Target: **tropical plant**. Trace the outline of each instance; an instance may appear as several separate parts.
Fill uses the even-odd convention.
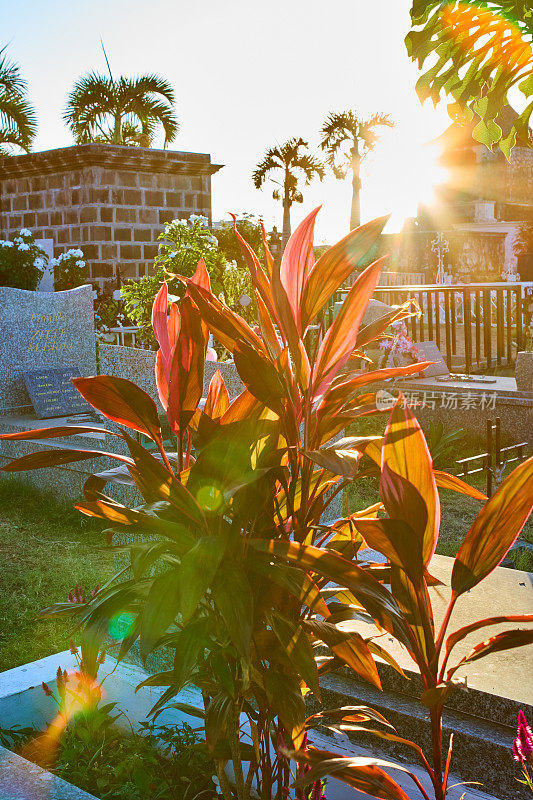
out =
[[[298,185],[301,179],[307,187],[316,176],[322,181],[325,174],[324,166],[319,159],[305,152],[309,143],[300,137],[290,139],[280,146],[276,146],[267,150],[263,159],[257,166],[252,175],[254,186],[259,190],[268,178],[277,186],[273,193],[273,199],[282,201],[283,209],[282,250],[286,245],[291,233],[290,213],[293,202],[303,203],[303,197]],[[273,172],[279,175],[279,179],[271,177]]]
[[[127,314],[139,328],[139,338],[147,347],[156,347],[156,340],[152,332],[151,318],[154,301],[162,285],[166,280],[172,301],[180,301],[184,294],[183,282],[175,277],[176,273],[189,277],[193,276],[200,258],[204,261],[214,289],[218,293],[225,291],[224,275],[227,266],[225,257],[219,249],[217,240],[207,228],[207,218],[201,215],[192,214],[188,220],[177,219],[166,224],[159,238],[159,250],[154,263],[155,270],[152,276],[145,276],[137,281],[128,281],[122,286],[121,297]],[[229,294],[228,300],[237,300]]]
[[[178,123],[173,109],[175,98],[171,84],[163,78],[154,74],[131,78],[120,76],[117,80],[93,73],[78,79],[69,95],[63,119],[72,132],[76,145],[91,142],[105,142],[113,144],[151,147],[155,135],[159,127],[163,128],[165,149],[175,138],[178,131]]]
[[[124,525],[135,540],[129,549],[132,574],[121,573],[85,605],[58,604],[43,612],[47,616],[74,616],[78,624],[108,628],[120,613],[129,615],[128,631],[119,637],[122,658],[138,639],[143,658],[160,646],[171,648],[171,666],[143,683],[167,687],[152,710],[155,716],[168,704],[201,718],[225,799],[249,800],[253,787],[263,799],[289,797],[290,755],[299,760],[298,786],[317,793],[332,763],[308,744],[307,732],[320,725],[356,726],[369,721],[384,723],[382,715],[364,705],[306,716],[304,697],[310,692],[320,699],[320,676],[345,664],[380,689],[375,654],[398,666],[377,637],[383,629],[400,641],[421,667],[422,678],[444,703],[433,655],[443,644],[432,640],[427,566],[436,546],[439,520],[438,485],[484,499],[484,495],[453,476],[434,470],[419,426],[399,399],[384,436],[354,436],[335,443],[331,441],[343,428],[376,411],[375,395],[367,390],[373,382],[423,371],[429,363],[346,374],[346,364],[393,323],[414,313],[412,304],[392,309],[367,327],[359,325],[379,278],[381,261],[371,264],[355,281],[334,321],[320,343],[305,344],[309,326],[321,318],[330,299],[380,234],[386,217],[360,227],[314,261],[313,232],[317,209],[294,232],[277,267],[264,240],[265,267],[238,234],[249,267],[258,307],[258,333],[212,293],[205,264],[200,260],[194,277],[182,279],[188,290],[179,307],[173,303],[168,314],[168,289],[164,283],[153,306],[152,323],[157,342],[156,375],[159,397],[177,444],[176,453],[166,453],[156,407],[149,396],[129,381],[108,376],[73,379],[78,391],[107,418],[122,426],[111,434],[121,439],[128,452],[106,454],[121,466],[87,478],[79,511],[108,521],[110,541]],[[454,572],[453,601],[500,562],[526,512],[525,495],[532,465],[516,470],[485,507],[461,549]],[[208,329],[231,352],[246,390],[230,403],[220,372],[215,374],[200,410]],[[372,505],[330,525],[322,521],[335,494],[365,475],[379,476],[381,495]],[[376,796],[405,799],[406,795],[375,761],[342,764],[350,770],[337,775]],[[97,452],[75,448],[25,455],[2,468],[11,472],[94,458]],[[144,498],[142,504],[132,509],[103,493],[107,483],[132,483]],[[13,440],[75,435],[88,427],[66,427],[2,435]],[[435,743],[433,772],[436,798],[443,797],[437,750],[442,707],[431,711]],[[386,554],[389,565],[358,563],[357,553],[366,543]],[[203,708],[181,704],[178,694],[187,684],[199,687]],[[527,640],[522,632],[505,635],[486,648],[487,652]],[[348,615],[370,624],[367,637],[339,625]],[[147,436],[154,450],[145,449],[127,429]],[[224,769],[231,761],[233,784]]]
[[[431,419],[429,427],[427,442],[434,465],[440,468],[445,467],[445,462],[452,458],[454,453],[465,438],[465,431],[461,428],[445,432],[444,426],[442,421],[438,421],[436,425]]]
[[[48,257],[45,251],[36,245],[33,235],[30,230],[23,228],[9,239],[0,239],[0,286],[5,286],[35,291],[41,280],[48,263]]]
[[[54,291],[61,291],[84,285],[88,282],[89,274],[89,269],[82,250],[80,249],[70,249],[53,259],[51,263],[54,268]]]
[[[351,171],[352,179],[352,195],[350,219],[350,230],[357,228],[361,224],[360,201],[361,177],[360,178],[362,160],[374,149],[379,137],[375,129],[381,126],[391,127],[395,125],[387,114],[377,113],[366,119],[361,119],[354,110],[348,110],[343,112],[330,114],[322,128],[321,148],[327,153],[327,160],[336,178],[343,180]]]
[[[448,106],[449,117],[461,124],[473,124],[473,138],[491,149],[496,143],[508,159],[513,145],[532,146],[529,123],[533,109],[533,10],[529,0],[478,0],[474,2],[458,0],[414,0],[410,11],[413,29],[407,34],[405,41],[408,53],[421,69],[430,60],[430,68],[423,73],[415,86],[421,101],[431,98],[435,105],[439,102],[442,91],[453,100]],[[526,106],[504,135],[497,121],[498,114],[507,103],[508,94],[516,89],[524,95]]]
[[[27,87],[26,81],[21,77],[19,64],[9,61],[5,53],[6,45],[0,51],[0,157],[12,155],[20,150],[29,153],[37,131],[36,113],[26,97]]]

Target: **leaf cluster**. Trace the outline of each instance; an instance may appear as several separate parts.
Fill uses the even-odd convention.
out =
[[[425,370],[429,363],[362,371],[365,347],[385,334],[390,325],[416,312],[409,304],[391,310],[368,326],[362,317],[379,279],[381,261],[373,262],[357,277],[331,327],[324,329],[324,311],[331,297],[380,235],[385,217],[359,227],[315,260],[312,237],[317,210],[308,215],[289,240],[280,265],[274,262],[263,230],[264,264],[236,230],[249,270],[258,312],[258,326],[253,328],[214,294],[205,262],[200,259],[193,276],[175,275],[186,291],[179,307],[170,300],[165,282],[153,303],[151,322],[158,348],[155,374],[159,398],[176,441],[176,452],[165,450],[156,403],[130,381],[108,376],[74,379],[75,387],[94,408],[122,428],[111,434],[120,438],[125,452],[108,453],[71,447],[22,456],[2,468],[10,472],[105,457],[119,466],[88,477],[79,511],[107,521],[109,541],[124,528],[134,541],[126,547],[131,566],[75,610],[79,624],[107,628],[117,615],[127,613],[132,622],[120,640],[120,659],[139,641],[143,658],[163,646],[171,651],[171,666],[140,685],[165,687],[151,714],[157,716],[168,704],[200,718],[225,799],[249,800],[253,783],[262,797],[276,796],[290,782],[290,758],[312,768],[297,777],[297,788],[334,774],[362,792],[404,800],[407,796],[386,770],[395,766],[375,759],[346,759],[307,746],[307,731],[318,725],[341,731],[363,731],[410,747],[427,770],[438,800],[446,793],[449,762],[441,763],[442,708],[456,686],[455,671],[480,658],[533,641],[533,631],[514,628],[487,639],[450,667],[454,648],[466,636],[489,625],[532,620],[528,616],[482,619],[449,634],[448,627],[457,599],[475,586],[499,564],[519,534],[532,508],[533,458],[518,466],[480,511],[457,554],[452,571],[450,603],[440,630],[436,630],[429,589],[436,582],[429,572],[440,529],[439,486],[485,501],[484,495],[453,476],[435,469],[421,428],[399,394],[383,437],[364,435],[335,440],[345,427],[378,410],[370,385]],[[380,689],[376,655],[403,672],[376,636],[385,631],[402,645],[420,671],[424,690],[421,700],[430,710],[434,740],[432,764],[417,745],[400,737],[376,711],[365,707],[336,709],[307,717],[304,698],[311,692],[320,700],[320,676],[345,664]],[[333,523],[324,523],[331,499],[349,483],[369,475],[377,477],[380,491],[374,504]],[[209,332],[232,354],[245,390],[231,402],[220,372],[215,374],[202,401],[205,356]],[[11,440],[69,437],[98,428],[66,427],[2,435]],[[103,493],[107,484],[133,485],[142,496],[142,503],[132,508]],[[201,689],[203,708],[184,707],[178,695],[189,684]],[[365,546],[383,553],[386,564],[372,564],[359,557]],[[70,604],[57,604],[43,613],[48,616],[71,616]],[[235,780],[232,788],[224,769],[231,760]],[[310,326],[319,325],[320,336],[309,337]],[[151,448],[143,447],[135,433],[148,438]]]
[[[415,0],[411,10],[412,29],[407,35],[405,41],[408,53],[421,69],[431,61],[431,66],[423,72],[415,87],[421,100],[431,99],[436,105],[443,93],[453,99],[447,109],[452,120],[471,127],[473,138],[491,149],[496,144],[508,159],[514,144],[531,147],[530,120],[533,108],[533,14],[530,4],[521,0],[500,0],[470,3],[457,0],[446,2],[439,0]],[[517,89],[524,96],[526,103],[524,110],[512,122],[508,130],[503,131],[499,114],[508,103],[508,94]]]

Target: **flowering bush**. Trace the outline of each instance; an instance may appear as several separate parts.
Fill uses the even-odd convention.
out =
[[[170,302],[180,301],[185,291],[183,284],[176,276],[192,277],[200,257],[204,260],[214,293],[218,296],[222,293],[229,306],[237,305],[240,296],[247,291],[253,298],[253,292],[248,281],[248,273],[240,270],[236,265],[228,264],[224,255],[220,250],[217,239],[207,229],[207,217],[193,214],[187,220],[177,219],[167,224],[159,239],[159,251],[155,261],[156,270],[152,276],[144,277],[140,280],[127,282],[123,287],[122,294],[127,314],[139,327],[139,338],[145,345],[156,348],[156,343],[151,326],[151,317],[153,302],[165,279],[168,286]]]
[[[48,262],[48,255],[36,245],[32,233],[27,229],[22,229],[10,239],[0,239],[0,286],[4,286],[36,291]]]
[[[379,343],[379,348],[384,351],[381,366],[385,366],[388,361],[392,365],[400,366],[403,363],[415,363],[418,359],[418,349],[415,343],[407,334],[407,328],[404,322],[396,322],[391,326],[395,331],[394,335],[390,338],[384,339]]]
[[[81,249],[71,249],[51,261],[54,267],[54,287],[55,291],[61,291],[71,289],[86,284],[88,280],[88,264],[84,259],[84,255]]]

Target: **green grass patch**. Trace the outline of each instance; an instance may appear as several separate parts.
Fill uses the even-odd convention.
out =
[[[105,545],[101,522],[86,517],[73,509],[72,504],[58,502],[54,497],[39,492],[33,488],[13,480],[0,480],[0,672],[68,648],[71,632],[66,620],[51,621],[34,619],[39,611],[55,602],[65,601],[76,583],[86,589],[92,589],[97,582],[101,584],[113,574],[112,553],[96,549]]]

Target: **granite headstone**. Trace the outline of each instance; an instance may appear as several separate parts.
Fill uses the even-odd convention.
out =
[[[75,368],[83,376],[96,375],[95,335],[92,287],[87,285],[62,292],[35,292],[7,287],[0,287],[0,415],[22,415],[31,412],[33,407],[24,379],[24,374],[44,370],[62,370]]]
[[[427,378],[441,376],[446,376],[450,374],[448,367],[435,341],[428,341],[424,342],[418,342],[416,346],[418,350],[418,362],[431,361],[436,362],[427,367],[419,377]]]

